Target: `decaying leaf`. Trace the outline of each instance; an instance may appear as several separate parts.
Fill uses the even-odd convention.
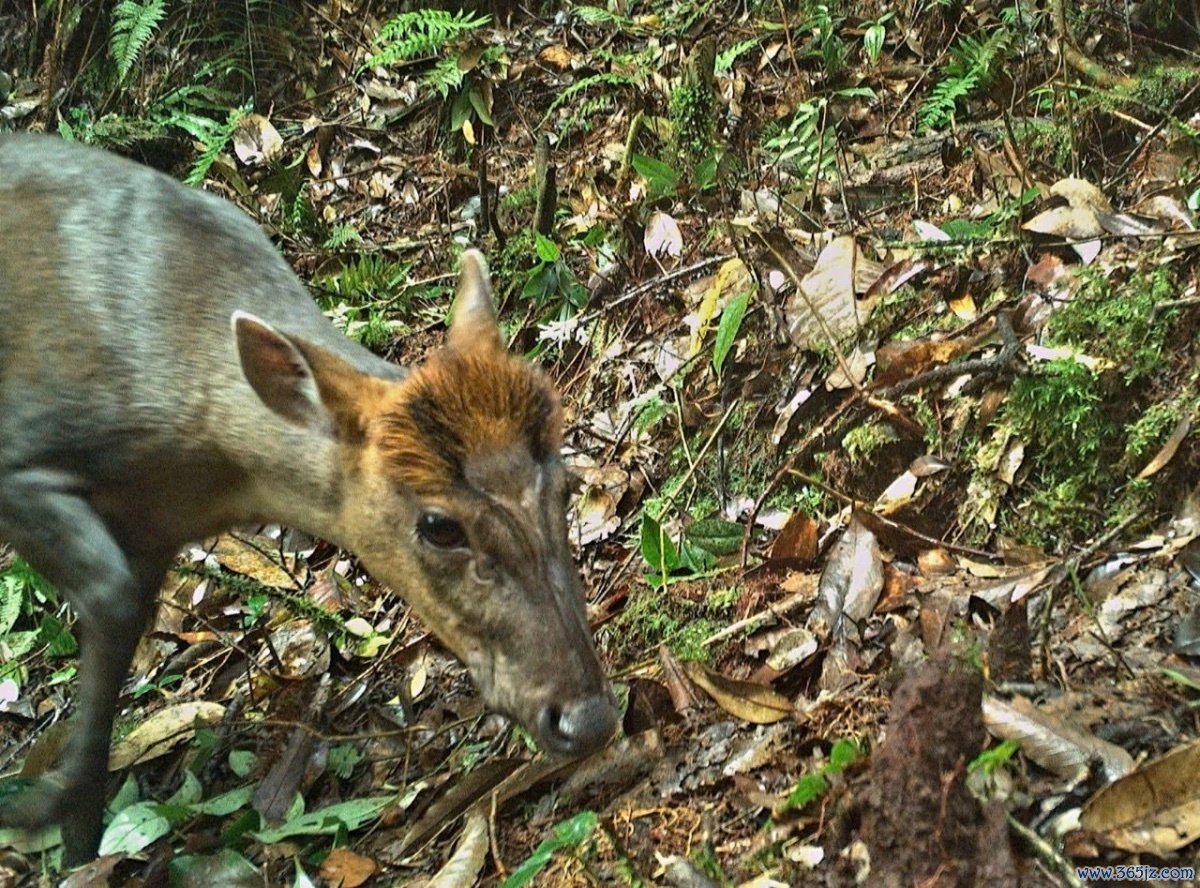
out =
[[[1194,741],[1175,749],[1102,788],[1085,804],[1080,819],[1080,826],[1091,833],[1092,838],[1108,846],[1132,852],[1162,855],[1186,846],[1200,838],[1200,741]]]
[[[348,848],[342,847],[331,850],[322,863],[320,869],[320,875],[327,883],[338,888],[358,888],[367,882],[378,870],[378,864],[370,858],[355,852]]]
[[[789,517],[772,544],[769,555],[772,560],[796,560],[806,563],[811,563],[816,559],[818,526],[813,518],[802,512],[796,512]]]
[[[218,537],[211,553],[224,568],[251,578],[269,588],[295,591],[301,587],[306,577],[306,569],[298,563],[283,567],[266,553],[278,547],[277,543],[264,537],[258,537],[248,540],[227,533]]]
[[[402,839],[397,854],[413,853],[456,820],[523,764],[520,760],[497,758],[485,762],[455,783],[412,824]]]
[[[1179,420],[1168,439],[1145,467],[1137,475],[1138,480],[1150,477],[1155,474],[1168,464],[1191,429],[1191,415],[1186,415]]]
[[[658,258],[669,257],[673,259],[679,259],[683,248],[682,235],[678,225],[672,217],[664,212],[658,211],[651,218],[646,226],[644,237],[644,246],[648,255]]]
[[[818,601],[807,624],[820,638],[830,634],[837,639],[857,635],[857,624],[872,613],[883,587],[882,556],[876,536],[855,517],[850,522],[842,536],[831,552],[821,576]]]
[[[153,714],[113,746],[109,762],[110,770],[118,770],[165,755],[178,745],[191,739],[194,734],[197,721],[203,724],[212,725],[219,723],[225,714],[225,707],[221,704],[204,701],[195,701],[166,706]]]
[[[874,303],[871,297],[860,301],[856,297],[856,273],[860,258],[855,239],[849,235],[836,238],[821,251],[812,270],[801,279],[798,292],[789,299],[785,309],[789,335],[798,348],[811,348],[839,342],[856,331],[867,318]]]
[[[1089,207],[1059,206],[1044,211],[1025,223],[1022,228],[1036,233],[1057,236],[1069,241],[1084,262],[1089,263],[1097,257],[1102,243],[1097,239],[1105,233],[1094,209]]]
[[[988,731],[997,738],[1017,741],[1025,755],[1042,767],[1068,780],[1077,780],[1085,776],[1092,761],[1099,761],[1110,780],[1131,772],[1134,763],[1131,755],[1122,748],[1107,742],[1059,718],[1041,711],[1027,699],[1019,696],[1008,702],[986,694],[983,703],[984,722]]]
[[[688,678],[707,693],[723,709],[741,720],[759,724],[770,724],[793,715],[794,708],[789,700],[765,685],[726,677],[697,661],[689,661],[683,664]]]
[[[489,850],[488,822],[485,810],[478,805],[467,812],[462,832],[452,855],[436,874],[428,882],[426,888],[469,888],[477,883]]]
[[[280,155],[283,145],[281,136],[272,124],[261,114],[251,113],[243,116],[238,123],[233,135],[234,152],[243,164],[250,165],[272,161]]]

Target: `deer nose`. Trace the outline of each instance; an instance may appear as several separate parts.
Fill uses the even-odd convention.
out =
[[[615,731],[618,712],[611,695],[603,693],[573,701],[562,707],[551,704],[544,707],[538,717],[539,739],[554,752],[562,755],[579,756],[596,751],[608,741]]]

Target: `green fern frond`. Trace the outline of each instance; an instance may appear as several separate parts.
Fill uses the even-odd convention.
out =
[[[585,24],[614,26],[619,29],[632,27],[635,23],[632,19],[612,13],[606,9],[594,6],[580,6],[575,8],[574,12]]]
[[[362,243],[363,239],[361,235],[353,225],[348,223],[336,223],[331,226],[327,237],[322,245],[325,250],[338,250],[352,243]]]
[[[464,73],[460,67],[456,57],[450,56],[437,62],[422,80],[426,83],[436,89],[443,98],[447,97],[450,91],[460,86],[464,77]]]
[[[142,52],[156,31],[166,13],[166,0],[146,0],[142,3],[132,0],[122,0],[114,7],[112,15],[113,20],[110,41],[110,53],[116,64],[118,81],[123,82],[139,59]]]
[[[490,22],[490,16],[480,15],[462,10],[453,13],[443,10],[424,9],[401,13],[384,24],[375,40],[376,51],[364,62],[363,67],[388,66],[398,62],[437,55],[455,39]]]
[[[633,82],[632,76],[613,72],[605,72],[582,78],[566,87],[550,105],[541,122],[543,126],[557,110],[569,102],[577,95],[595,87],[606,86],[621,87],[630,86]]]
[[[239,122],[249,111],[249,105],[230,110],[226,120],[221,122],[193,114],[180,114],[170,119],[170,124],[182,128],[194,137],[203,147],[200,155],[189,171],[184,180],[185,184],[194,187],[200,185],[220,153],[230,141]]]
[[[716,75],[724,74],[729,72],[737,58],[748,50],[755,47],[759,44],[759,39],[751,38],[739,42],[717,54],[714,68]]]
[[[942,71],[942,79],[935,85],[918,111],[918,126],[920,130],[935,129],[949,124],[965,98],[988,84],[995,77],[998,60],[1002,58],[1011,43],[1012,35],[1006,28],[998,27],[981,39],[964,34],[949,50],[950,59]]]

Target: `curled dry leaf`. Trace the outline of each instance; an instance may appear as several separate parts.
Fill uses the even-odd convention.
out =
[[[989,733],[1000,739],[1018,741],[1023,753],[1040,766],[1068,780],[1077,780],[1085,776],[1092,761],[1099,761],[1108,779],[1115,779],[1130,772],[1134,765],[1133,757],[1122,748],[1102,740],[1090,733],[1055,716],[1042,712],[1027,699],[1019,696],[1008,702],[986,694],[983,701],[983,721]]]
[[[1150,461],[1137,475],[1138,480],[1150,477],[1155,474],[1168,464],[1191,429],[1191,415],[1181,418],[1177,424],[1166,442]]]
[[[672,216],[658,210],[651,218],[646,226],[644,237],[644,244],[647,254],[656,258],[669,257],[673,259],[678,259],[682,253],[683,246],[681,231]]]
[[[856,332],[869,315],[875,298],[856,299],[856,286],[859,274],[858,265],[863,263],[853,236],[842,236],[835,239],[821,251],[812,270],[802,278],[797,292],[788,301],[784,311],[789,334],[799,348],[811,348],[839,341]],[[876,263],[866,263],[874,268]]]
[[[1049,189],[1051,195],[1065,199],[1071,207],[1089,208],[1099,212],[1112,213],[1114,209],[1111,203],[1099,188],[1088,180],[1076,177],[1066,177],[1055,182]]]
[[[485,762],[450,786],[445,793],[426,809],[419,819],[411,825],[401,841],[396,853],[403,855],[417,851],[486,796],[503,781],[524,764],[518,759],[495,759]]]
[[[452,855],[438,872],[427,883],[426,888],[469,888],[476,884],[484,865],[489,848],[488,824],[484,809],[478,805],[467,812],[462,833]]]
[[[911,501],[917,490],[918,480],[917,476],[911,471],[906,471],[899,476],[880,494],[875,503],[875,509],[879,514],[888,515],[896,513]]]
[[[378,870],[378,863],[345,847],[332,849],[321,864],[320,875],[327,883],[338,888],[358,888],[367,882]]]
[[[239,122],[233,134],[234,153],[244,165],[254,165],[265,161],[270,162],[279,156],[283,147],[282,138],[273,125],[262,114],[252,113],[244,116]]]
[[[292,679],[300,679],[324,673],[328,670],[331,656],[328,637],[310,620],[293,620],[282,625],[271,633],[269,650],[264,653],[261,663],[264,669]],[[277,656],[271,656],[272,651]]]
[[[791,716],[795,710],[789,700],[765,685],[730,678],[710,669],[698,661],[689,661],[682,665],[689,679],[708,694],[725,711],[744,721],[759,724],[770,724]]]
[[[209,725],[218,724],[225,715],[225,706],[204,700],[170,705],[157,711],[112,747],[109,763],[110,770],[118,770],[165,755],[176,746],[191,739],[194,734],[197,721]]]
[[[809,564],[816,559],[818,527],[814,519],[802,512],[796,512],[787,518],[786,522],[773,542],[770,549],[770,560],[795,560]]]
[[[617,465],[611,463],[601,466],[590,464],[575,464],[571,470],[582,480],[583,486],[570,517],[573,523],[571,537],[577,545],[583,546],[596,541],[605,539],[620,527],[620,517],[617,512],[618,505],[628,490],[630,481],[629,472]]]
[[[1200,741],[1194,741],[1176,749],[1102,788],[1084,805],[1079,825],[1092,834],[1092,838],[1108,846],[1132,852],[1162,855],[1183,847],[1200,838]]]
[[[819,583],[819,598],[807,624],[819,637],[831,633],[836,639],[858,634],[856,624],[866,619],[873,611],[883,587],[882,557],[876,536],[854,517],[830,554]]]
[[[1101,244],[1097,238],[1106,233],[1095,210],[1089,207],[1059,206],[1042,212],[1024,224],[1023,229],[1037,233],[1060,237],[1070,241],[1073,248],[1085,263],[1089,263],[1095,259],[1099,252]]]
[[[298,559],[292,564],[282,566],[266,553],[279,547],[277,543],[265,537],[256,537],[246,540],[237,536],[225,534],[217,538],[212,553],[220,565],[226,569],[251,578],[268,588],[295,591],[303,585],[308,574]]]

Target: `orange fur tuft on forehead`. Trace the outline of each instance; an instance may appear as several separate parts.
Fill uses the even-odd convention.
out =
[[[500,350],[466,354],[447,348],[436,353],[401,386],[395,401],[376,418],[371,436],[389,464],[389,471],[397,482],[423,495],[437,495],[464,481],[463,466],[471,456],[518,447],[527,449],[535,461],[542,462],[558,454],[562,444],[562,420],[559,399],[543,372],[523,360]]]

